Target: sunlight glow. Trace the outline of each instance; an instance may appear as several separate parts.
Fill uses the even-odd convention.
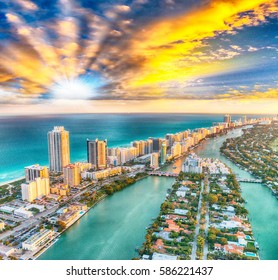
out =
[[[79,79],[75,79],[73,80],[64,80],[57,83],[51,88],[51,94],[52,92],[54,98],[59,99],[88,99],[92,96],[93,92],[93,88],[87,83],[86,82]]]

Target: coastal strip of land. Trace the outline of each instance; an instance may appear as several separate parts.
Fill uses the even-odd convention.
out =
[[[221,151],[223,155],[242,168],[249,172],[254,176],[258,178],[262,184],[268,187],[272,192],[274,196],[278,199],[278,155],[277,150],[278,128],[278,122],[273,122],[269,124],[257,124],[248,129],[243,129],[244,134],[240,137],[227,139],[221,148]]]
[[[172,186],[167,195],[165,200],[161,206],[160,213],[148,230],[143,244],[139,251],[139,255],[138,259],[147,260],[176,260],[174,259],[187,260],[191,259],[198,260],[204,259],[217,260],[221,259],[254,260],[259,259],[258,246],[253,236],[252,229],[248,217],[248,212],[244,206],[244,201],[241,195],[241,191],[235,175],[221,161],[210,159],[201,159],[204,165],[204,172],[200,174],[194,173],[187,173],[181,172]]]
[[[60,201],[55,201],[55,196],[53,196],[54,200],[48,197],[41,199],[35,204],[27,204],[19,199],[19,187],[23,180],[12,182],[1,187],[4,192],[15,192],[11,198],[8,193],[4,193],[3,207],[1,206],[2,215],[5,221],[5,226],[0,235],[0,239],[2,244],[0,249],[4,252],[5,258],[26,259],[32,259],[36,258],[56,241],[58,236],[70,227],[83,216],[95,205],[107,196],[119,191],[132,184],[137,180],[142,179],[150,174],[145,171],[154,169],[147,164],[138,165],[134,160],[122,168],[124,172],[104,179],[99,179],[96,183],[89,180],[85,180],[76,188],[71,188],[69,196],[67,193]],[[203,210],[205,203],[203,194],[204,190],[203,181],[199,186],[196,181],[196,186],[202,189],[196,190],[197,209],[195,220],[198,221],[197,226],[188,224],[189,227],[194,226],[192,234],[194,242],[198,246],[193,248],[193,253],[189,248],[192,241],[188,240],[188,253],[195,258],[199,258],[203,253],[200,245],[203,241],[202,231],[203,223],[198,222],[203,215]],[[191,137],[192,142],[186,151],[176,153],[176,149],[173,149],[174,155],[166,162],[162,166],[175,162],[178,159],[188,154],[194,147],[198,146],[201,141],[227,133],[228,131],[242,126],[240,123],[235,126],[226,126],[222,124],[218,125],[219,131],[214,126],[215,133],[207,134],[208,130],[204,129],[200,129],[200,133],[193,132],[194,138]],[[29,215],[20,219],[19,215],[13,214],[18,207],[21,211],[20,215]],[[252,123],[257,123],[259,120],[252,120]],[[60,180],[58,175],[53,179]],[[206,214],[206,221],[208,226],[208,217]],[[30,217],[30,210],[34,214]],[[209,230],[206,225],[206,232]],[[194,205],[196,201],[192,201]],[[194,220],[194,212],[192,218]],[[207,252],[207,244],[205,248]]]

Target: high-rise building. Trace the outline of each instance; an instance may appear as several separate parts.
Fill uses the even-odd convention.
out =
[[[137,148],[139,152],[139,150],[140,142],[138,141],[134,141],[131,143],[132,147],[133,147]]]
[[[38,164],[34,164],[34,165],[26,167],[25,168],[25,175],[26,181],[27,183],[33,181],[37,178],[39,177],[42,178],[48,178],[49,176],[48,170],[46,166],[41,166]]]
[[[190,130],[186,130],[185,132],[184,130],[184,138],[187,138],[189,135],[190,134]]]
[[[79,167],[77,165],[73,164],[69,164],[63,168],[64,184],[68,185],[70,187],[74,187],[79,185],[81,181],[81,175],[79,171]]]
[[[35,181],[31,181],[33,182],[25,183],[21,184],[21,186],[22,200],[26,200],[30,202],[31,202],[37,198],[36,182]]]
[[[174,145],[175,139],[174,134],[166,134],[165,139],[168,140],[169,146],[170,147],[172,147],[173,143]]]
[[[49,195],[50,191],[50,187],[49,180],[48,178],[41,178],[39,177],[35,179],[35,180],[28,183],[21,184],[22,200],[26,200],[30,202],[38,198]]]
[[[182,166],[182,170],[183,172],[196,173],[202,173],[202,170],[201,159],[199,158],[194,154],[190,154],[186,159],[183,164]]]
[[[243,124],[247,124],[247,116],[245,115],[244,114],[242,122]]]
[[[145,145],[146,147],[145,141],[142,141],[141,139],[139,147],[139,156],[145,155]]]
[[[108,156],[115,157],[117,158],[117,165],[120,165],[121,163],[121,149],[119,148],[109,148],[108,151]],[[115,162],[114,159],[113,161]]]
[[[146,154],[150,154],[153,153],[153,140],[152,139],[148,139],[147,141],[146,139],[145,152]]]
[[[139,152],[138,148],[134,147],[130,147],[126,148],[120,148],[120,163],[123,164],[139,156]]]
[[[148,139],[152,139],[153,143],[153,152],[159,152],[161,148],[162,140],[163,139],[157,138],[150,138]]]
[[[224,122],[229,124],[230,122],[231,124],[231,115],[227,114],[224,116]]]
[[[172,147],[171,149],[171,153],[172,157],[176,157],[180,156],[182,151],[181,150],[181,143],[179,142],[175,142]]]
[[[166,142],[165,140],[162,144],[160,154],[160,160],[161,164],[164,164],[166,161],[166,155],[167,151]]]
[[[159,154],[157,153],[153,153],[151,154],[151,158],[150,167],[151,167],[155,169],[159,167]]]
[[[70,162],[70,151],[69,136],[69,132],[64,129],[64,127],[60,126],[56,126],[52,131],[48,132],[48,151],[50,166],[50,171],[57,172],[62,172],[63,167],[69,164]]]
[[[87,156],[88,162],[92,164],[95,169],[105,169],[107,166],[107,140],[97,140],[99,139],[93,140],[89,140],[88,138],[87,143]]]

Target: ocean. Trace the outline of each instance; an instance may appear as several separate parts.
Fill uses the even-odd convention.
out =
[[[24,167],[30,165],[37,163],[43,165],[48,165],[47,134],[54,126],[64,126],[70,133],[71,161],[86,161],[86,138],[94,139],[96,138],[103,139],[107,139],[109,147],[129,145],[131,141],[145,139],[149,137],[162,137],[167,133],[173,133],[184,130],[205,127],[210,127],[215,122],[219,122],[223,121],[223,115],[197,114],[80,114],[76,115],[48,115],[24,117],[12,116],[0,116],[0,183],[15,179],[24,175]],[[237,115],[232,118],[237,119],[243,116]]]

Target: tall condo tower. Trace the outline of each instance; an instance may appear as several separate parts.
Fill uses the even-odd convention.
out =
[[[95,139],[97,140],[91,140],[87,139],[87,157],[88,163],[91,163],[95,169],[105,169],[107,166],[107,140],[101,140]]]
[[[161,164],[164,164],[166,161],[166,154],[167,150],[166,143],[165,141],[163,142],[162,142],[160,154],[160,160]]]
[[[64,127],[60,126],[56,126],[52,131],[48,132],[48,151],[50,166],[50,171],[57,172],[62,172],[64,166],[68,165],[70,162],[70,151],[69,136],[69,132],[64,129]]]
[[[227,123],[231,123],[232,119],[231,121],[231,115],[227,114],[224,116],[224,122]]]

